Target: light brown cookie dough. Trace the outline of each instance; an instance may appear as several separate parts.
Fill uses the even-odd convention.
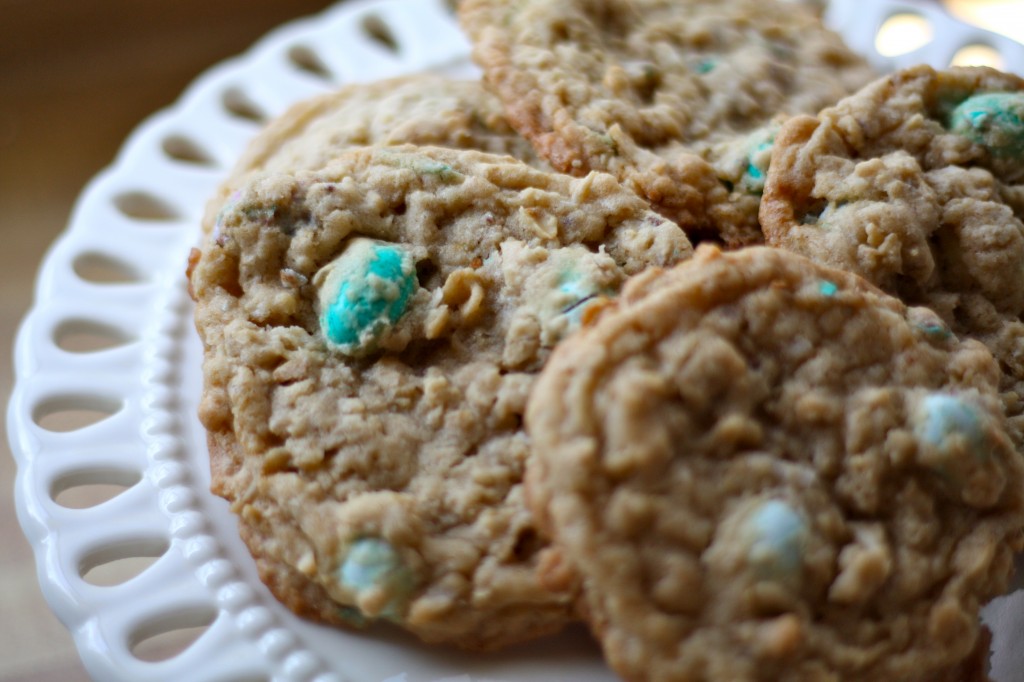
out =
[[[778,135],[761,208],[761,219],[769,242],[828,264],[856,272],[906,302],[934,309],[954,334],[981,340],[996,356],[1004,373],[1002,391],[1019,439],[1024,432],[1024,206],[1024,79],[985,68],[957,68],[939,73],[923,65],[893,74],[813,117],[797,117],[788,122]]]
[[[212,230],[218,215],[230,198],[254,173],[316,170],[326,165],[338,154],[358,146],[415,144],[507,154],[538,168],[548,168],[547,164],[539,159],[528,142],[516,133],[505,120],[500,102],[476,81],[456,80],[428,73],[366,83],[349,84],[336,91],[299,102],[273,121],[253,138],[214,198],[208,204],[203,228],[208,232]]]
[[[195,255],[190,277],[205,354],[201,421],[210,433],[214,490],[231,501],[266,583],[293,609],[336,623],[389,619],[425,640],[474,648],[491,648],[558,630],[572,616],[572,592],[541,585],[537,573],[547,554],[523,499],[521,480],[531,450],[521,424],[528,393],[552,346],[613,297],[627,275],[687,258],[693,253],[684,233],[609,175],[596,173],[580,178],[540,171],[509,157],[428,147],[407,146],[350,150],[319,171],[262,175],[246,185],[223,213],[203,252]]]
[[[557,169],[578,175],[597,169],[615,174],[696,238],[708,234],[733,245],[761,241],[757,212],[759,195],[761,143],[772,136],[773,121],[779,114],[814,113],[862,86],[876,76],[863,59],[853,53],[805,7],[771,0],[534,0],[466,0],[459,5],[459,19],[474,43],[474,57],[484,70],[486,82],[504,102],[510,123]]]
[[[817,264],[783,250],[757,247],[724,254],[706,245],[689,261],[669,270],[653,269],[629,281],[617,301],[556,349],[534,388],[526,417],[535,452],[527,477],[530,502],[582,582],[592,625],[612,666],[628,680],[677,681],[935,680],[978,669],[979,606],[1005,589],[1024,525],[1024,464],[1009,439],[996,389],[999,368],[981,343],[928,333],[930,311],[905,306],[854,275]]]

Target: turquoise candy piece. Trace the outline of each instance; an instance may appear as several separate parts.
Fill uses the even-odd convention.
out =
[[[378,340],[401,319],[407,310],[410,300],[418,286],[413,255],[402,246],[363,238],[356,238],[351,240],[341,255],[318,272],[314,282],[318,288],[321,329],[330,346],[346,355],[359,356],[373,351]]]
[[[949,128],[954,132],[964,136],[972,141],[985,147],[995,157],[1018,156],[1024,154],[1024,93],[995,92],[974,95],[960,103],[953,111],[950,117]]]
[[[919,307],[910,307],[907,312],[907,319],[915,330],[915,335],[931,344],[943,346],[946,341],[954,338],[953,332],[945,322],[932,310]]]
[[[792,582],[799,579],[803,562],[803,551],[808,539],[808,530],[805,522],[799,513],[787,503],[779,500],[768,500],[763,503],[751,514],[746,523],[746,537],[749,543],[748,560],[758,577],[783,582]]]
[[[917,462],[935,475],[948,494],[955,495],[975,506],[989,506],[997,501],[999,488],[977,485],[976,475],[998,466],[998,452],[1009,444],[1002,439],[998,421],[986,411],[966,399],[946,393],[931,393],[921,400],[912,414],[914,433],[918,440]]]
[[[709,73],[715,69],[718,63],[716,59],[709,57],[699,60],[695,65],[695,71],[699,74],[703,75]]]
[[[918,325],[921,330],[929,341],[943,341],[952,338],[953,334],[947,326],[941,323],[931,322]]]
[[[382,589],[390,597],[379,615],[391,618],[398,617],[412,592],[413,582],[412,576],[396,549],[386,541],[378,538],[369,537],[356,540],[351,545],[339,571],[341,586],[355,594],[357,600],[362,593],[372,589]]]
[[[822,295],[828,297],[834,297],[838,291],[838,287],[835,283],[828,280],[822,280],[819,284],[819,290]]]
[[[978,455],[984,455],[986,451],[986,435],[978,409],[956,396],[940,393],[933,393],[923,399],[918,416],[917,431],[920,438],[927,444],[937,448],[940,452],[948,449],[954,438],[962,438],[968,447]]]
[[[585,274],[572,267],[568,267],[560,273],[557,287],[546,305],[553,308],[550,314],[555,319],[561,318],[565,324],[558,336],[560,338],[574,331],[580,327],[586,311],[608,297],[615,295],[615,290],[598,284]]]
[[[774,144],[774,136],[769,136],[766,140],[762,134],[755,136],[748,154],[748,165],[738,184],[742,190],[752,194],[759,194],[763,192],[770,159],[770,152]]]
[[[567,303],[562,310],[572,329],[578,328],[582,320],[583,313],[590,304],[598,299],[603,293],[596,288],[592,282],[587,281],[574,271],[564,273],[558,288],[559,293]]]

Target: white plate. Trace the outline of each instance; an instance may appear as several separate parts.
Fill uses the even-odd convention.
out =
[[[615,679],[582,629],[489,655],[473,655],[442,647],[426,647],[391,629],[362,634],[320,627],[292,616],[262,586],[225,503],[208,492],[209,476],[204,433],[195,416],[200,386],[201,348],[193,330],[183,266],[196,237],[204,204],[264,119],[280,113],[294,101],[351,82],[431,70],[467,77],[477,73],[468,60],[469,49],[444,0],[368,0],[343,3],[319,16],[281,27],[241,57],[212,69],[189,88],[176,105],[147,121],[128,139],[114,164],[92,181],[79,198],[68,229],[49,251],[38,277],[36,302],[24,321],[16,341],[16,384],[8,409],[8,430],[18,465],[16,497],[19,520],[34,549],[44,596],[73,636],[88,672],[99,680],[240,681],[462,682],[552,680],[587,682]],[[955,51],[948,42],[894,59],[873,54],[873,37],[886,18],[899,10],[920,13],[962,44],[982,42],[1000,51],[1009,69],[1024,73],[1024,50],[1006,40],[949,22],[929,2],[852,2],[834,1],[829,17],[851,40],[887,68],[927,59],[941,67]],[[1018,593],[990,610],[990,621],[999,621],[996,648],[1019,653],[1023,627]],[[157,634],[192,628],[201,633],[187,650],[166,660],[149,661],[135,645]],[[117,585],[95,585],[84,577],[95,567],[131,557],[159,557],[139,574]],[[125,489],[107,501],[85,509],[68,508],[57,501],[67,488],[108,483]],[[71,431],[54,430],[53,421],[63,413],[100,412],[108,418]],[[70,339],[82,334],[108,339],[110,348],[78,352]],[[1024,662],[1009,660],[994,671],[1001,681],[1016,681]],[[857,4],[856,22],[846,11]]]

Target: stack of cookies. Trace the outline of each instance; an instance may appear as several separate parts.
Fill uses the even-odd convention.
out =
[[[881,79],[804,5],[764,0],[462,0],[457,10],[485,79],[468,83],[425,75],[355,86],[297,105],[258,136],[211,202],[188,272],[205,359],[200,418],[208,431],[214,492],[229,500],[265,584],[298,614],[346,627],[387,620],[427,641],[488,650],[558,631],[571,621],[586,620],[613,668],[628,680],[900,680],[928,682],[983,679],[988,646],[979,607],[1006,589],[1024,524],[1024,80],[990,70],[917,68]]]

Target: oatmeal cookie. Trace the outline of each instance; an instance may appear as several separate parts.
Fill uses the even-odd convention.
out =
[[[996,390],[999,371],[990,353],[978,342],[932,332],[938,321],[928,309],[907,307],[855,275],[822,266],[784,250],[754,247],[727,254],[703,245],[694,258],[670,270],[652,269],[627,282],[619,299],[555,350],[533,391],[525,422],[535,448],[527,476],[528,500],[582,581],[590,620],[611,665],[629,680],[681,681],[934,680],[977,669],[978,654],[987,651],[979,618],[980,605],[1005,590],[1024,524],[1024,463],[1011,443]]]
[[[505,120],[500,102],[476,81],[457,80],[429,74],[417,74],[387,80],[347,85],[336,91],[299,102],[271,122],[251,141],[228,177],[208,204],[204,224],[206,231],[212,230],[218,215],[230,198],[256,172],[291,172],[322,168],[341,152],[358,146],[413,144],[475,150],[512,156],[535,167],[548,169],[547,164],[539,159],[528,142],[516,133]]]
[[[606,173],[579,178],[538,170],[506,156],[429,147],[403,146],[349,150],[318,171],[263,174],[247,184],[225,210],[202,252],[193,254],[190,278],[204,350],[204,388],[199,414],[210,435],[214,491],[230,500],[267,584],[291,608],[333,623],[391,620],[427,641],[490,649],[556,630],[573,616],[572,594],[538,582],[547,551],[523,500],[522,474],[532,450],[521,424],[529,391],[552,346],[608,302],[625,278],[652,265],[668,265],[693,254],[684,233]]]
[[[1024,429],[1024,187],[1024,79],[985,68],[956,68],[939,72],[922,65],[896,73],[812,117],[795,117],[784,126],[777,139],[761,208],[761,219],[769,243],[859,274],[912,305],[923,305],[936,311],[948,327],[935,331],[979,339],[994,353],[1003,370],[1002,392],[1019,441]]]
[[[474,43],[474,58],[484,69],[486,81],[504,103],[509,120],[556,169],[578,175],[597,169],[615,174],[693,236],[709,233],[732,245],[761,241],[756,213],[767,155],[762,145],[769,144],[779,113],[814,113],[869,82],[876,74],[806,7],[772,0],[526,0],[466,0],[459,5],[459,19]]]

